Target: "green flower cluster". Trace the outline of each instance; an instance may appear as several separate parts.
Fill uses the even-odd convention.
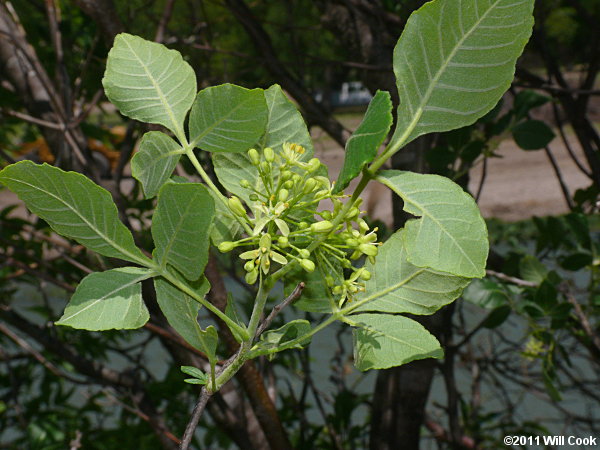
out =
[[[235,242],[225,241],[218,246],[220,251],[227,252],[239,247],[253,247],[239,255],[245,261],[246,281],[253,285],[260,275],[269,274],[273,261],[283,266],[294,259],[306,272],[313,272],[318,264],[330,269],[335,266],[353,270],[347,280],[340,280],[328,275],[326,280],[334,295],[339,296],[341,302],[363,288],[362,281],[370,279],[370,274],[365,268],[354,268],[351,261],[365,255],[373,261],[378,252],[377,228],[370,230],[368,225],[360,216],[360,201],[347,211],[335,229],[333,224],[344,209],[343,195],[332,193],[332,185],[327,177],[319,174],[325,173],[319,160],[315,157],[306,162],[302,160],[305,150],[301,145],[285,143],[280,154],[267,147],[261,154],[255,149],[248,150],[249,161],[257,168],[260,181],[258,187],[243,179],[239,185],[248,191],[250,215],[239,198],[234,196],[229,198],[228,205],[232,212],[246,221],[252,230],[252,234]],[[328,200],[334,205],[331,210],[317,211],[317,206],[324,200]],[[322,242],[315,249],[308,250],[316,236],[321,236]],[[336,272],[327,269],[325,273]]]

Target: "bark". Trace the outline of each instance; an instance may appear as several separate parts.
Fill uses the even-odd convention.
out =
[[[93,178],[97,178],[91,154],[88,149],[85,137],[80,128],[71,124],[71,117],[66,113],[69,109],[62,100],[69,95],[61,95],[42,65],[34,48],[28,43],[25,31],[21,25],[17,16],[10,3],[0,1],[0,77],[9,83],[22,100],[29,115],[53,126],[40,126],[39,128],[55,157],[58,165],[64,168],[77,170],[85,172]]]

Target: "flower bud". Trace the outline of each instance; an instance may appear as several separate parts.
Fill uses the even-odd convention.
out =
[[[222,241],[218,246],[219,251],[223,252],[224,253],[229,252],[235,248],[236,246],[234,242],[228,241]]]
[[[307,228],[308,228],[309,224],[307,222],[303,221],[298,224],[298,228],[301,230],[303,230]]]
[[[367,281],[371,279],[371,274],[368,270],[364,269],[363,269],[360,275],[360,278],[365,281]]]
[[[244,268],[247,272],[251,272],[255,268],[255,264],[253,260],[249,260],[244,264]]]
[[[294,182],[291,180],[287,180],[283,185],[283,187],[287,189],[290,189],[294,186]]]
[[[301,182],[302,178],[301,176],[297,174],[293,174],[292,179],[290,180],[292,180],[294,184],[299,184]]]
[[[259,199],[258,195],[256,194],[250,194],[249,199],[252,201],[258,201]]]
[[[311,173],[314,172],[319,169],[320,165],[321,165],[320,161],[316,158],[313,158],[308,162],[307,167],[307,171]]]
[[[321,190],[315,193],[314,197],[317,198],[325,196],[329,194],[329,190],[327,189],[323,189],[325,190]]]
[[[359,215],[360,210],[356,207],[352,207],[347,213],[346,216],[346,220],[352,220]]]
[[[298,253],[301,258],[305,259],[309,258],[310,254],[309,250],[305,249],[300,249]]]
[[[326,285],[331,288],[334,284],[334,280],[332,276],[328,275],[325,278]]]
[[[352,267],[352,266],[351,262],[347,259],[344,259],[340,262],[342,263],[342,267],[348,269]]]
[[[333,227],[333,225],[330,221],[327,220],[318,222],[312,224],[310,228],[312,232],[323,233],[331,231]]]
[[[355,248],[359,246],[360,244],[361,243],[357,240],[353,238],[350,238],[345,240],[346,245],[347,245],[352,248]]]
[[[271,167],[269,163],[266,161],[262,161],[260,164],[260,170],[261,168],[262,172],[267,173],[269,172]]]
[[[274,161],[275,155],[273,149],[269,147],[268,147],[264,149],[264,156],[266,161],[270,163],[271,163]]]
[[[332,219],[332,215],[331,211],[325,210],[320,212],[321,217],[325,220],[330,220]]]
[[[310,193],[311,192],[315,189],[317,185],[317,181],[313,178],[309,178],[305,183],[303,188],[303,192],[306,194]]]
[[[366,233],[369,229],[369,227],[367,223],[361,218],[360,217],[357,221],[359,225],[360,230],[364,233]]]
[[[277,240],[279,246],[283,248],[285,248],[289,246],[289,239],[285,236],[279,236]]]
[[[301,259],[300,262],[301,267],[306,271],[309,272],[309,273],[314,271],[315,270],[315,266],[314,262],[308,259]]]
[[[254,269],[246,274],[245,277],[246,282],[251,285],[255,283],[258,277],[259,272],[257,268],[254,268]]]
[[[230,209],[236,214],[241,217],[245,217],[246,215],[246,211],[239,198],[235,196],[233,196],[228,199],[228,204]]]
[[[287,181],[291,179],[293,175],[293,172],[289,170],[283,170],[280,174],[280,178],[283,182]]]
[[[362,244],[359,246],[359,250],[366,255],[374,257],[378,254],[378,249],[376,246],[368,244]]]
[[[272,240],[270,234],[267,233],[262,235],[259,241],[259,246],[261,250],[264,254],[270,250]]]
[[[253,148],[248,151],[248,155],[252,164],[256,166],[258,166],[260,162],[260,157],[256,149]]]
[[[338,295],[342,293],[343,289],[342,286],[338,286],[340,285],[336,286],[335,286],[332,291],[334,295]]]
[[[246,189],[250,188],[250,184],[248,180],[244,179],[241,179],[239,183],[241,187]]]
[[[289,191],[286,189],[281,189],[278,194],[278,198],[280,202],[284,202],[288,199],[289,195]]]

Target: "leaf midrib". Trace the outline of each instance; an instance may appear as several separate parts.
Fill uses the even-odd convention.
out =
[[[65,206],[78,217],[94,232],[116,250],[120,251],[123,255],[128,256],[132,262],[136,262],[145,265],[143,261],[111,239],[94,226],[82,215],[68,203],[61,198],[55,195],[51,192],[40,188],[21,179],[6,177],[8,179],[14,182],[22,184],[52,197],[60,203],[61,203]]]
[[[466,39],[472,35],[486,17],[502,0],[496,0],[493,5],[490,5],[488,9],[463,37],[458,42],[454,49],[449,54],[440,68],[432,79],[430,84],[425,94],[422,98],[418,108],[415,113],[413,119],[398,141],[400,147],[403,143],[411,134],[418,124],[423,113],[425,107],[429,101],[432,94],[436,87],[439,80],[458,51]]]

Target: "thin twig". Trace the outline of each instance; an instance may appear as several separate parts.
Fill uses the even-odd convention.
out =
[[[475,198],[476,202],[479,202],[480,198],[487,175],[487,162],[488,158],[484,156],[483,160],[481,177]]]
[[[567,186],[565,182],[560,169],[556,160],[549,147],[547,145],[544,149],[547,156],[554,170],[556,176],[559,182],[560,187],[569,210],[573,210],[573,204],[571,196]]]
[[[171,18],[174,6],[175,0],[167,0],[159,23],[157,29],[155,36],[154,41],[160,43],[163,41],[164,36],[167,25]]]
[[[191,417],[186,427],[183,437],[181,441],[180,450],[188,450],[192,440],[198,423],[203,412],[212,394],[204,387],[203,387],[200,395],[198,401],[195,406]]]
[[[594,330],[590,323],[588,318],[583,311],[580,304],[572,294],[569,289],[563,286],[562,291],[566,297],[568,302],[573,305],[575,314],[581,324],[584,331],[596,349],[600,352],[600,337]]]
[[[3,324],[0,323],[0,332],[6,335],[20,347],[30,354],[48,370],[53,374],[58,377],[66,379],[76,384],[88,384],[83,381],[66,373],[63,372],[46,358],[38,351],[34,348],[25,340],[21,338],[11,330]]]
[[[259,326],[256,333],[256,337],[260,336],[270,325],[279,312],[286,307],[294,302],[300,297],[305,286],[305,282],[300,282],[289,296],[285,299],[279,304],[275,306],[268,316],[267,316]]]
[[[494,277],[504,281],[523,287],[537,287],[539,283],[532,282],[518,278],[506,275],[506,274],[487,269],[486,271],[486,275]]]
[[[554,114],[555,122],[562,140],[568,153],[573,161],[576,165],[588,178],[592,178],[592,173],[587,169],[583,165],[579,160],[577,156],[574,152],[565,134],[563,124],[559,114],[558,108],[555,102],[552,102],[553,114]]]
[[[114,395],[107,390],[109,389],[104,389],[103,392],[105,396],[110,398],[114,402],[128,411],[145,421],[152,425],[152,419],[146,414],[140,410],[129,405],[124,402]],[[177,444],[180,444],[181,441],[172,433],[166,429],[161,430],[166,437]]]

